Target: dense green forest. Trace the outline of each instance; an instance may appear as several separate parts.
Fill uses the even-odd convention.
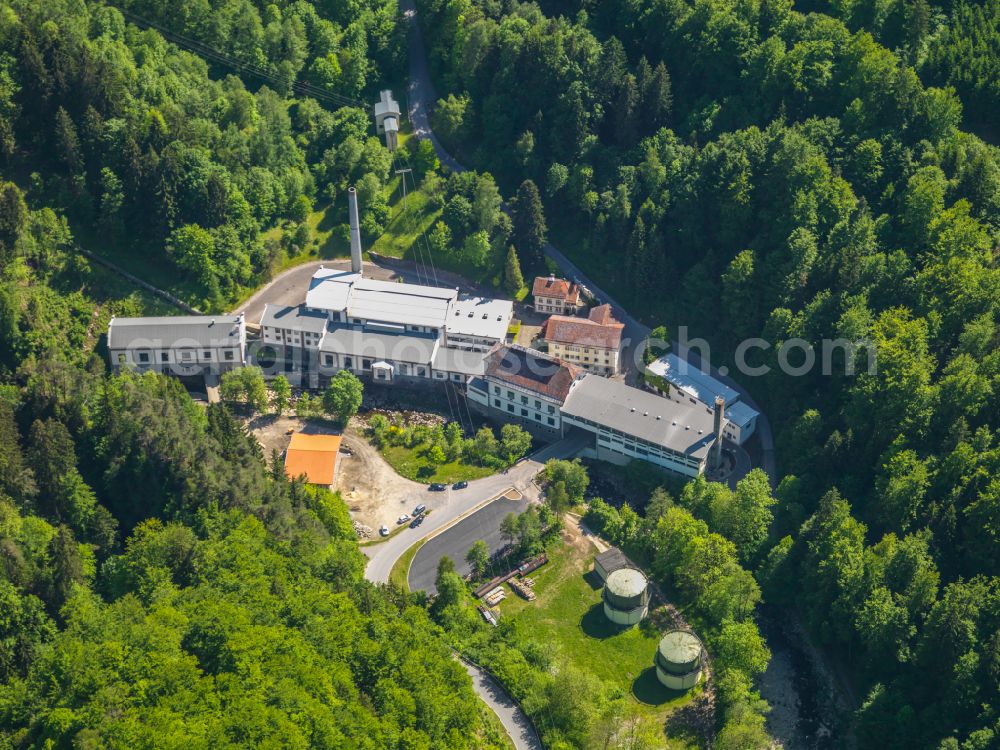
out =
[[[156,34],[125,26],[118,12],[102,5],[9,3],[0,7],[5,182],[0,183],[0,747],[331,747],[414,750],[505,746],[429,615],[405,597],[362,581],[363,562],[346,506],[338,495],[286,480],[282,471],[269,472],[257,442],[224,406],[198,407],[176,381],[152,374],[108,376],[99,343],[111,315],[163,312],[158,303],[90,264],[76,252],[71,225],[109,234],[137,232],[167,246],[175,262],[203,272],[206,292],[219,295],[265,266],[258,231],[312,195],[323,151],[336,150],[324,188],[364,174],[389,156],[367,133],[366,112],[348,109],[332,112],[262,87],[251,93],[236,77],[212,78],[204,61],[170,47]],[[277,6],[265,7],[271,21],[260,43],[294,46],[304,24],[290,15],[284,37]],[[250,25],[251,4],[227,11]],[[357,69],[371,73],[379,63],[367,56]],[[309,17],[309,4],[296,2],[293,13]],[[195,262],[181,248],[207,252]],[[341,10],[366,20],[369,9]],[[201,19],[221,25],[224,14]]]
[[[995,14],[996,3],[930,9],[935,20],[954,12],[954,38],[981,32],[984,46],[937,65],[946,88],[925,87],[913,66],[949,44],[922,32],[921,3],[840,3],[797,6],[778,0],[739,3],[695,1],[497,3],[473,0],[423,0],[419,8],[441,97],[433,122],[450,147],[475,166],[491,169],[506,190],[531,181],[542,194],[553,241],[638,314],[674,330],[683,324],[712,341],[715,363],[724,364],[744,337],[761,335],[774,346],[751,364],[770,364],[770,376],[743,379],[775,423],[781,479],[769,537],[743,562],[755,573],[766,601],[796,608],[814,636],[848,672],[859,695],[858,732],[862,747],[987,748],[997,743],[1000,663],[1000,494],[995,477],[1000,466],[1000,277],[996,253],[1000,212],[1000,159],[996,149],[960,129],[964,106],[989,106],[960,81],[964,64],[996,65],[990,32],[976,14]],[[855,376],[783,376],[775,366],[782,343],[795,336],[819,348],[821,339],[869,340],[877,349],[877,370]],[[718,532],[717,522],[694,501],[688,508]]]
[[[422,608],[362,580],[363,562],[347,509],[338,495],[287,481],[281,469],[269,473],[255,438],[222,406],[198,407],[177,381],[153,374],[111,377],[93,348],[109,314],[143,310],[149,303],[135,296],[119,300],[108,281],[62,247],[70,238],[51,209],[27,210],[15,186],[3,189],[5,228],[0,296],[0,557],[0,747],[330,747],[415,749],[500,747],[482,717],[467,676]]]
[[[114,249],[149,263],[148,276],[167,268],[186,278],[209,307],[219,307],[265,274],[284,247],[306,245],[310,229],[302,224],[316,202],[333,200],[351,181],[359,184],[365,204],[368,236],[380,234],[387,210],[381,192],[390,172],[391,155],[370,131],[366,105],[325,108],[312,98],[292,96],[290,83],[308,63],[310,71],[343,62],[344,89],[357,103],[360,92],[398,72],[398,27],[394,4],[342,9],[342,23],[319,18],[313,5],[302,1],[283,7],[236,1],[213,10],[190,2],[182,31],[196,35],[247,62],[280,58],[278,81],[244,80],[166,42],[158,33],[127,24],[118,9],[100,5],[55,2],[9,4],[0,24],[0,44],[4,49],[0,112],[0,148],[30,198],[64,208],[85,243],[102,255]],[[263,241],[260,231],[286,220],[293,222],[285,238]],[[133,3],[134,10],[155,15],[168,5]]]

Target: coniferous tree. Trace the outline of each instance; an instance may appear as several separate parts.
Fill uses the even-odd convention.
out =
[[[83,169],[83,159],[77,130],[72,119],[61,105],[57,110],[55,122],[55,136],[56,146],[60,159],[70,174],[75,175]]]
[[[515,247],[513,245],[509,247],[506,259],[504,271],[504,281],[505,287],[509,294],[516,295],[523,288],[525,283],[520,264]]]
[[[529,179],[521,183],[514,201],[513,217],[514,245],[520,249],[531,273],[541,272],[544,268],[544,248],[547,241],[547,230],[542,203],[537,187],[533,181]]]

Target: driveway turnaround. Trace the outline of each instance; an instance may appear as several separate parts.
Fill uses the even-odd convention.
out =
[[[438,563],[445,556],[450,557],[460,574],[464,575],[471,570],[465,559],[468,549],[478,540],[486,541],[492,555],[506,543],[500,532],[500,523],[510,513],[520,513],[527,509],[530,503],[524,497],[514,501],[502,495],[425,542],[413,558],[408,575],[408,584],[411,591],[422,590],[432,594],[436,592],[435,582]]]

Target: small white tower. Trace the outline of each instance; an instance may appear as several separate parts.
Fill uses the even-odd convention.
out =
[[[398,144],[398,137],[400,114],[399,104],[393,98],[391,90],[382,90],[380,94],[380,101],[374,105],[374,112],[377,134],[384,136],[387,148],[391,151],[396,151]]]

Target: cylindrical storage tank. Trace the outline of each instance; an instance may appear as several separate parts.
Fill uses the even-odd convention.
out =
[[[641,621],[647,614],[649,596],[647,579],[642,572],[634,568],[625,567],[617,569],[608,575],[603,593],[604,611],[609,620],[620,625],[633,625]]]
[[[699,638],[691,632],[682,630],[673,630],[664,635],[660,642],[654,659],[654,663],[658,680],[666,687],[675,690],[685,690],[694,686],[701,677],[703,646]]]

